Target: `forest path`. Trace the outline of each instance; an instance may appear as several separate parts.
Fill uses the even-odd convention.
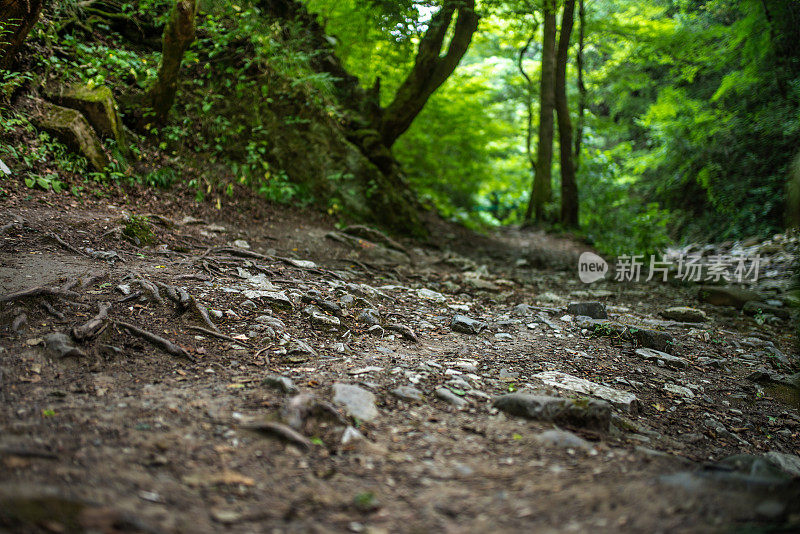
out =
[[[790,341],[787,322],[761,326],[730,308],[699,304],[695,288],[658,284],[580,283],[575,261],[584,247],[536,232],[512,230],[487,238],[437,222],[431,246],[392,242],[361,228],[337,232],[324,219],[289,210],[272,212],[251,205],[218,212],[174,199],[130,198],[140,214],[150,210],[156,245],[137,247],[122,235],[129,222],[122,208],[103,202],[70,203],[61,197],[10,198],[0,220],[0,312],[3,322],[0,344],[0,526],[20,531],[187,532],[665,532],[727,530],[743,526],[797,528],[800,512],[798,391],[788,384]],[[695,306],[709,317],[698,324],[664,319],[658,314],[673,306]],[[610,323],[578,316],[601,315],[606,310]],[[760,368],[765,384],[748,379]],[[578,310],[569,304],[599,302]],[[38,288],[36,295],[13,293]]]

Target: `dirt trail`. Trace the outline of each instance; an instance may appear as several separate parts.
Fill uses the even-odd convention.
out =
[[[168,200],[139,199],[137,213],[150,211],[156,242],[140,247],[124,235],[127,210],[98,202],[77,207],[56,196],[8,200],[0,218],[0,398],[0,529],[25,532],[99,531],[104,532],[689,532],[800,528],[800,422],[796,391],[791,385],[753,380],[754,371],[791,376],[789,323],[760,324],[732,309],[699,304],[696,288],[657,284],[581,284],[573,267],[583,246],[532,232],[513,231],[484,238],[438,222],[431,245],[389,242],[367,230],[336,231],[327,220],[300,212],[254,209],[185,212]],[[657,314],[671,306],[692,306],[706,312],[709,321],[694,324],[664,319]],[[566,309],[571,302],[599,302],[613,322],[592,321]],[[49,292],[19,298],[14,293],[44,286]],[[575,392],[577,378],[590,381],[582,395]],[[110,304],[106,318],[98,314],[104,302]]]

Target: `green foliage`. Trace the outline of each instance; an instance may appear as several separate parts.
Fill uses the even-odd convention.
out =
[[[155,237],[148,217],[144,216],[132,215],[127,220],[122,233],[137,245],[147,245],[155,243]]]

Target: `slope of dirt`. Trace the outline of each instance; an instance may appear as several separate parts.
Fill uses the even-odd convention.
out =
[[[78,202],[42,193],[3,199],[0,239],[0,528],[23,532],[99,531],[104,532],[686,532],[800,528],[800,424],[796,388],[748,380],[755,370],[790,376],[791,337],[788,322],[760,326],[737,311],[700,304],[694,288],[657,284],[580,284],[573,266],[583,246],[535,232],[510,231],[499,236],[477,236],[439,222],[431,244],[393,243],[393,249],[335,231],[332,222],[318,215],[263,206],[244,196],[221,212],[172,195],[158,199],[151,192],[133,190],[112,200]],[[549,370],[590,380],[596,388],[584,393],[602,396],[599,384],[635,395],[635,401],[614,403],[610,422],[519,417],[493,404],[495,398],[512,392],[568,399],[577,395],[541,381]],[[599,301],[627,331],[593,333],[593,325],[566,312],[570,301]],[[636,330],[650,329],[670,339],[668,351],[680,360],[641,358]],[[150,247],[133,244],[123,233],[129,213],[149,214],[156,240]],[[662,320],[657,313],[671,306],[693,306],[707,312],[710,321],[694,324]],[[457,314],[476,320],[476,334],[453,330]],[[595,405],[579,399],[576,411]],[[107,317],[95,315],[108,303]]]

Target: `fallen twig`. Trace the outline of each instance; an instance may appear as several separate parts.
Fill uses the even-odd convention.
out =
[[[168,353],[177,356],[185,358],[192,362],[196,362],[196,358],[191,355],[184,349],[169,340],[125,322],[121,321],[115,321],[116,325],[147,341]]]

